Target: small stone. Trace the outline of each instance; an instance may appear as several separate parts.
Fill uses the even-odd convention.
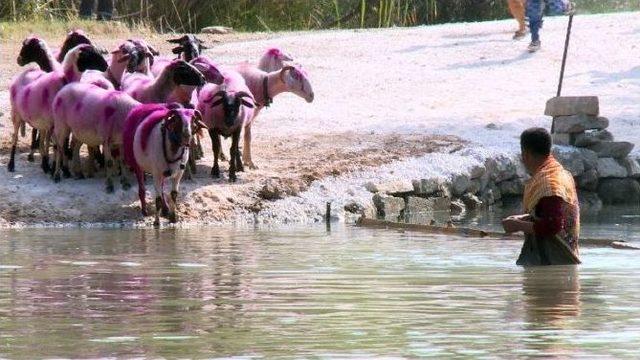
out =
[[[485,128],[489,130],[500,130],[502,127],[494,123],[487,123],[489,124],[485,125]]]
[[[634,148],[634,144],[627,142],[616,142],[609,141],[597,143],[588,147],[591,150],[597,153],[598,157],[605,158],[611,157],[614,158],[623,158],[629,155]]]
[[[515,196],[522,195],[524,191],[524,185],[520,179],[513,179],[515,180],[510,180],[502,182],[498,184],[500,191],[503,196]]]
[[[609,126],[609,120],[604,117],[599,117],[590,115],[580,114],[581,115],[559,116],[554,118],[554,131],[558,133],[581,133],[590,130],[596,129],[600,130],[605,129]]]
[[[513,160],[505,156],[501,156],[495,159],[486,159],[485,164],[487,171],[491,173],[491,179],[496,182],[500,182],[502,181],[511,179],[517,176],[517,171],[515,163]]]
[[[464,174],[461,174],[453,176],[451,189],[454,196],[460,196],[466,192],[469,188],[471,184],[471,182],[469,176]]]
[[[595,169],[591,169],[586,171],[580,176],[577,179],[578,188],[590,191],[596,191],[598,186],[598,173]]]
[[[415,190],[412,182],[408,180],[398,180],[381,183],[366,182],[365,187],[369,192],[375,193],[380,193],[394,195],[403,195],[411,193]]]
[[[607,130],[592,130],[581,133],[575,134],[573,144],[578,147],[587,147],[605,141],[613,141],[614,139],[612,134]]]
[[[436,193],[441,190],[441,188],[443,181],[442,179],[433,178],[431,179],[427,179],[415,180],[412,182],[414,191],[415,194],[420,195],[430,195]]]
[[[572,145],[573,141],[572,142],[573,136],[573,135],[569,133],[554,133],[553,135],[552,133],[553,144],[558,145],[568,146]]]
[[[451,215],[456,216],[460,215],[461,214],[465,211],[465,207],[464,203],[460,200],[454,200],[453,202],[452,200],[450,207]]]
[[[477,165],[475,166],[473,166],[470,171],[470,178],[473,179],[477,179],[481,177],[485,174],[486,170],[485,167]]]
[[[377,211],[377,217],[384,220],[391,221],[399,221],[401,215],[405,208],[405,203],[404,199],[383,194],[378,193],[373,196],[373,202],[376,207]]]
[[[597,169],[598,156],[595,152],[588,149],[582,148],[578,148],[577,150],[580,154],[581,158],[582,158],[585,170]]]
[[[578,176],[582,174],[585,170],[584,161],[580,152],[577,148],[571,147],[555,147],[551,150],[554,156],[563,166],[566,170],[570,172],[574,176]]]
[[[201,29],[201,33],[210,34],[229,34],[234,32],[233,28],[229,27],[221,26],[209,26]]]
[[[426,198],[408,196],[404,213],[406,222],[419,223],[428,223],[432,221],[444,222],[449,219],[450,215],[451,201],[447,198],[442,197]]]
[[[465,193],[461,198],[462,202],[465,204],[466,208],[470,210],[474,210],[480,208],[483,204],[481,200],[475,195],[470,193]]]
[[[611,158],[599,158],[597,165],[597,171],[600,178],[624,178],[628,176],[627,169],[618,163],[615,159]]]
[[[621,160],[621,164],[627,169],[628,175],[629,177],[636,178],[636,179],[640,178],[640,165],[637,159],[629,158],[625,158]]]
[[[633,204],[637,205],[640,201],[640,185],[636,180],[628,178],[623,179],[601,179],[598,188],[598,195],[604,204]]]
[[[597,193],[588,191],[581,191],[578,195],[580,206],[580,210],[581,214],[596,214],[602,210],[603,204],[602,200],[599,197]]]
[[[578,114],[599,115],[599,101],[598,97],[592,96],[585,96],[583,97],[555,97],[548,100],[546,106],[545,115],[550,116],[566,116]]]

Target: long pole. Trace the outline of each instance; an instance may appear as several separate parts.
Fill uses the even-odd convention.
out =
[[[566,36],[563,56],[560,75],[558,87],[557,92],[557,97],[561,96],[563,82],[566,64],[567,59],[571,33],[572,26],[574,14],[573,13],[569,15],[569,19]],[[552,121],[552,127],[551,132],[554,133],[555,121]]]

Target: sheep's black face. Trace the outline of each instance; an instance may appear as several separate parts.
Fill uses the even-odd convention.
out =
[[[75,31],[68,35],[63,44],[58,55],[58,62],[62,62],[67,53],[73,48],[79,45],[86,44],[90,45],[92,44],[88,37],[82,33]]]
[[[175,83],[179,85],[196,86],[201,86],[205,84],[205,79],[203,75],[193,66],[183,61],[180,61],[172,65],[174,66],[173,73],[174,74],[173,79]]]
[[[81,72],[91,69],[93,70],[106,71],[108,67],[108,64],[101,54],[92,46],[86,46],[82,48],[78,57],[77,64],[78,70]]]
[[[187,34],[180,38],[168,40],[168,42],[178,44],[180,45],[176,47],[171,51],[177,55],[184,54],[184,60],[188,62],[200,56],[200,54],[206,47],[202,45],[202,41],[197,38],[191,34]]]
[[[227,127],[232,127],[235,123],[237,118],[238,118],[241,102],[238,98],[230,96],[225,96],[224,99],[223,104],[224,118],[224,122]]]
[[[23,66],[27,64],[32,62],[36,62],[40,67],[43,71],[50,72],[53,70],[50,62],[48,58],[46,49],[44,43],[40,40],[36,38],[30,38],[24,42],[17,60],[18,66]]]

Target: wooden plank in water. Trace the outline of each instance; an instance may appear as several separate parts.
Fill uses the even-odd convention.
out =
[[[506,240],[515,241],[513,240],[523,241],[523,235],[519,234],[508,234],[497,232],[493,232],[470,228],[449,226],[438,226],[422,224],[413,224],[371,219],[362,217],[356,222],[357,226],[405,230],[427,233],[453,235],[475,238],[489,238],[493,240]],[[611,247],[616,249],[633,250],[640,250],[640,247],[621,240],[584,238],[580,238],[580,245],[585,245],[597,247]]]

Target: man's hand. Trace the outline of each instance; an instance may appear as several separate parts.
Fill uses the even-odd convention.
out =
[[[505,232],[509,234],[521,231],[525,233],[533,233],[533,222],[530,221],[530,216],[525,214],[526,215],[516,215],[508,217],[502,220],[502,224]]]

